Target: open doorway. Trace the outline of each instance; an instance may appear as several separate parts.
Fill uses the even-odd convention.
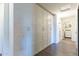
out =
[[[61,16],[60,16],[60,25],[58,25],[60,28],[59,28],[59,35],[60,37],[59,37],[59,49],[58,50],[62,52],[57,52],[65,55],[67,54],[67,55],[77,55],[77,53],[78,51],[77,51],[77,39],[78,39],[77,36],[78,34],[77,34],[77,9],[75,9],[70,11],[61,12]],[[64,50],[66,49],[66,52],[63,51]],[[69,14],[69,13],[71,13]],[[64,49],[63,49],[64,48]],[[62,51],[61,50],[62,50]],[[66,53],[67,52],[67,53]],[[65,54],[64,54],[65,53]]]
[[[72,40],[73,42],[72,37],[72,31],[73,27],[72,24],[73,26],[74,17],[72,16],[68,16],[70,17],[61,18],[61,25],[62,35],[62,39],[65,40]]]

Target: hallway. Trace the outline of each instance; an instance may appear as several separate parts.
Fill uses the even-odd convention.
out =
[[[60,41],[58,45],[54,44],[51,45],[46,48],[37,54],[35,55],[38,56],[77,56],[77,51],[75,46],[75,42],[74,42],[69,39],[65,39],[67,40],[62,40],[61,43]]]
[[[78,35],[77,26],[78,23],[76,22],[78,21],[77,18],[78,6],[75,2],[75,4],[68,3],[64,4],[66,3],[61,4],[57,3],[50,3],[52,4],[46,3],[47,4],[41,3],[32,3],[34,4],[30,3],[29,4],[25,3],[15,3],[11,4],[7,3],[9,4],[0,4],[1,12],[0,10],[1,14],[0,19],[1,17],[0,23],[1,21],[0,26],[1,24],[0,29],[1,32],[0,37],[0,53],[1,53],[0,55],[5,56],[35,56],[33,55],[40,56],[66,56],[66,55],[70,56],[74,55],[73,56],[77,55],[76,51],[77,43],[75,46],[75,42],[78,43],[77,40],[78,39],[77,36]],[[72,42],[70,39],[65,40],[61,40],[65,37],[70,37],[72,38]],[[64,34],[65,32],[65,36]],[[62,25],[64,26],[61,26]]]

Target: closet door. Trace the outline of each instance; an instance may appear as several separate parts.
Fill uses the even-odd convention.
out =
[[[42,50],[47,47],[47,46],[51,44],[51,36],[54,36],[52,35],[54,33],[52,31],[52,34],[51,33],[53,26],[53,21],[52,23],[53,19],[53,16],[45,10],[38,6],[36,6],[36,22],[35,20],[36,24],[36,51],[38,51],[38,52]]]
[[[44,18],[43,19],[44,15],[43,11],[44,13],[43,9],[39,8],[41,7],[36,6],[36,16],[37,14],[36,18],[36,22],[35,20],[36,24],[36,37],[35,35],[36,39],[36,51],[38,51],[38,52],[42,50],[44,44],[42,43],[45,42],[41,39],[43,39],[43,33],[42,35],[43,27],[43,20]]]
[[[47,23],[47,13],[44,9],[43,11],[43,15],[42,26],[42,35],[43,47],[44,49],[47,45],[47,37],[48,39],[47,34],[47,26],[48,28]]]
[[[51,33],[49,33],[50,31],[50,23],[49,25],[50,21],[50,20],[48,16],[51,15],[46,11],[44,9],[44,13],[43,26],[43,31],[42,29],[43,37],[42,41],[43,39],[43,45],[44,43],[43,48],[46,48],[50,43],[51,37]]]

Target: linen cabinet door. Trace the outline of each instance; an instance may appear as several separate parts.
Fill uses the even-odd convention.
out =
[[[37,14],[36,21],[37,19],[36,24],[36,48],[38,52],[42,50],[43,48],[43,43],[42,36],[43,38],[42,33],[42,27],[43,23],[42,25],[43,21],[43,13],[44,15],[43,11],[44,12],[42,8],[41,10],[41,8],[37,6],[36,8],[37,12],[36,12]]]
[[[43,48],[46,48],[48,45],[48,12],[46,11],[44,11],[44,15],[43,24],[43,45],[44,43]]]

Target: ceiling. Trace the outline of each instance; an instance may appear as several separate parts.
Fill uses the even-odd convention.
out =
[[[71,10],[78,8],[77,7],[77,3],[40,3],[40,4],[52,12],[56,12],[61,10],[61,8],[65,8],[66,7],[67,8],[69,6]]]

